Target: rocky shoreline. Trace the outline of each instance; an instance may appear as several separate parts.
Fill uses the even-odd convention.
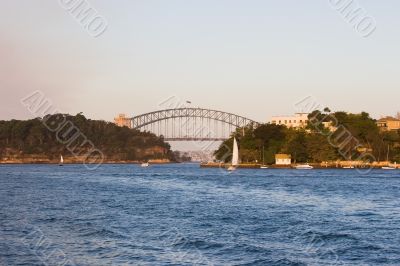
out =
[[[0,159],[0,164],[59,164],[59,158],[58,160],[54,159],[42,158],[20,158],[16,159]],[[110,159],[106,159],[101,163],[104,164],[139,164],[143,163],[143,161],[131,160],[120,160]],[[64,163],[62,164],[79,164],[88,163],[82,158],[70,158],[66,157],[68,158],[64,158]],[[147,161],[151,164],[165,164],[174,163],[168,159],[151,159]]]
[[[316,169],[345,169],[346,167],[353,166],[354,168],[358,168],[362,169],[369,168],[380,169],[385,166],[389,166],[388,162],[377,162],[370,164],[364,164],[360,162],[352,162],[345,161],[337,163],[310,163],[309,165]],[[219,163],[213,163],[207,162],[209,163],[201,163],[200,166],[202,168],[228,168],[231,164]],[[298,164],[292,164],[290,165],[268,165],[268,169],[294,169]],[[260,164],[241,164],[236,168],[249,169],[260,169],[262,165]],[[400,169],[400,165],[389,165],[395,168]]]

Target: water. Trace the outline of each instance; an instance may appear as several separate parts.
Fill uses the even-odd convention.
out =
[[[200,169],[198,165],[182,164],[176,165],[153,166],[145,169],[132,165],[105,165],[95,171],[87,171],[82,165],[67,165],[63,167],[47,165],[0,166],[0,265],[347,265],[400,265],[400,172],[375,170],[368,175],[360,175],[354,170],[241,170],[229,175],[219,169]]]

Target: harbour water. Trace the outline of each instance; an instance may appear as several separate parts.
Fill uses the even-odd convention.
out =
[[[400,171],[373,170],[367,175],[363,175],[354,170],[309,170],[241,169],[232,173],[219,169],[201,169],[195,164],[172,164],[144,168],[134,165],[104,165],[94,171],[87,171],[83,165],[0,165],[0,265],[400,265]]]

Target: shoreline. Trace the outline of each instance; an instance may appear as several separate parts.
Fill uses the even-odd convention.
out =
[[[343,164],[335,165],[331,164],[309,163],[309,165],[318,170],[327,169],[341,169],[345,170],[364,169],[380,169],[385,166],[387,166],[387,163],[375,163],[371,165],[354,165],[353,164],[354,168],[344,168],[350,164]],[[37,160],[15,160],[11,161],[0,161],[0,165],[59,165],[60,162],[52,160],[53,161]],[[198,164],[200,168],[228,168],[231,164],[219,163],[212,163],[190,162],[186,163]],[[102,162],[102,164],[109,165],[113,164],[120,165],[139,165],[143,163],[143,161],[126,161],[109,160]],[[280,170],[297,169],[294,167],[300,164],[292,164],[290,165],[267,165],[267,169]],[[149,164],[154,165],[158,165],[177,164],[183,162],[175,162],[167,160],[148,160]],[[241,164],[236,168],[241,169],[261,169],[262,164],[252,164]],[[75,161],[64,161],[63,165],[76,165],[83,164],[86,162],[77,160]],[[400,169],[400,165],[394,166],[397,170]]]
[[[55,160],[26,160],[20,159],[22,160],[13,160],[1,161],[0,159],[0,165],[14,165],[33,164],[53,164],[57,165],[61,163],[60,162]],[[144,162],[142,161],[132,161],[120,160],[122,161],[116,160],[106,160],[101,163],[102,164],[140,164]],[[149,164],[167,164],[176,163],[178,162],[173,162],[169,160],[159,160],[153,159],[155,160],[148,160]],[[67,160],[63,159],[65,160],[63,164],[64,165],[71,165],[84,164],[85,162],[86,161],[76,160]],[[90,161],[86,162],[86,163],[90,164]]]
[[[347,164],[338,164],[312,163],[308,164],[315,169],[341,169],[345,170],[364,169],[369,169],[367,168],[376,169],[380,169],[383,167],[389,165],[386,163],[374,163],[369,165],[355,164],[345,163]],[[202,168],[228,168],[232,164],[220,163],[201,163],[200,166]],[[296,169],[295,167],[302,164],[293,164],[289,165],[267,165],[268,169]],[[241,169],[261,169],[262,164],[241,164],[236,168]],[[393,166],[397,169],[400,169],[400,165]],[[344,168],[351,165],[355,168]]]

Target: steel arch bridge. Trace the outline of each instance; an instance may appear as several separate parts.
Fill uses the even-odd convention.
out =
[[[227,112],[208,109],[196,108],[178,108],[176,109],[170,109],[155,111],[130,118],[131,127],[135,129],[150,131],[160,136],[164,136],[165,140],[170,141],[218,141],[228,139],[231,133],[235,131],[237,127],[243,127],[252,124],[259,124],[253,120]]]

